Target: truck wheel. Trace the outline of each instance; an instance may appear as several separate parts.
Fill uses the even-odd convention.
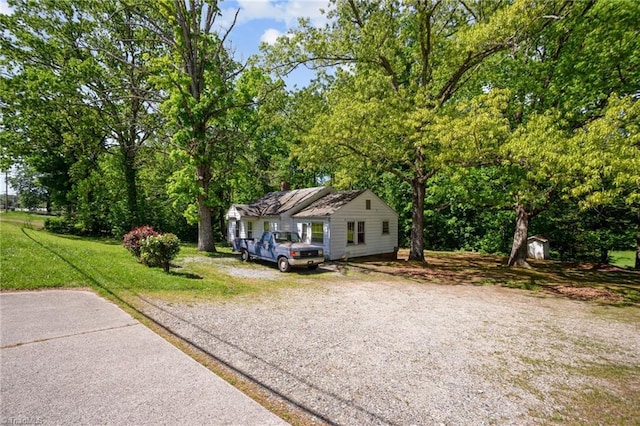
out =
[[[244,262],[246,262],[251,259],[250,258],[249,254],[247,250],[243,249],[240,254],[240,260]]]
[[[289,272],[291,268],[287,258],[285,257],[280,257],[278,260],[278,267],[281,272]]]

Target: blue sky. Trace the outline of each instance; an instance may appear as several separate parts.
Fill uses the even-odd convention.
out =
[[[309,18],[312,25],[321,26],[326,23],[326,16],[320,11],[329,7],[329,0],[231,0],[221,2],[220,6],[222,13],[220,23],[223,28],[228,28],[236,11],[239,10],[237,22],[230,35],[231,47],[239,61],[245,61],[250,55],[259,53],[259,46],[261,42],[272,44],[280,36],[297,27],[298,19],[303,18]],[[286,83],[289,88],[305,86],[313,74],[304,68],[300,68],[288,76]]]
[[[221,16],[217,20],[221,28],[228,28],[236,11],[239,10],[237,22],[229,37],[230,45],[236,56],[237,60],[244,62],[250,56],[259,52],[260,42],[273,43],[277,37],[296,27],[299,18],[309,18],[313,25],[320,26],[327,22],[320,10],[328,8],[329,0],[228,0],[220,2]],[[306,83],[309,78],[310,73],[296,73],[288,83],[289,87]],[[0,13],[11,13],[6,0],[0,0]]]
[[[259,53],[260,42],[273,43],[277,37],[296,27],[299,18],[309,18],[313,25],[320,26],[327,22],[320,10],[328,8],[329,0],[229,0],[220,2],[222,14],[218,22],[222,28],[228,28],[237,9],[239,9],[238,19],[229,37],[231,46],[235,53],[236,59],[245,62],[251,55]],[[290,75],[287,80],[287,86],[291,88],[304,86],[313,75],[305,69],[300,69]],[[0,13],[11,13],[6,0],[0,0]],[[4,193],[4,174],[0,174],[0,193]]]

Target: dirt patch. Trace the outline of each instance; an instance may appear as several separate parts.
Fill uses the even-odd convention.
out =
[[[557,294],[568,297],[573,299],[589,301],[592,300],[600,300],[614,302],[620,302],[624,299],[619,295],[607,290],[588,287],[579,287],[557,286],[549,286],[548,290]]]

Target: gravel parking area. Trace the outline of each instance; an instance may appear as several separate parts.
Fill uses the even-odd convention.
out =
[[[601,379],[583,372],[591,366],[610,365],[636,368],[640,363],[640,330],[638,324],[594,313],[593,304],[496,287],[453,286],[425,284],[379,277],[367,281],[346,279],[337,273],[327,273],[325,281],[315,281],[307,287],[283,290],[268,296],[239,297],[226,301],[195,304],[178,304],[155,300],[144,311],[178,334],[187,338],[266,386],[316,414],[320,422],[348,425],[396,424],[401,425],[444,424],[461,425],[545,423],[565,410],[566,400],[559,396],[590,387],[607,386]]]

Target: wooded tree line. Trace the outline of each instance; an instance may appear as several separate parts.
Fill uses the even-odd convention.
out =
[[[197,240],[200,250],[215,250],[214,241],[224,233],[224,213],[231,202],[248,202],[288,181],[295,188],[327,183],[337,188],[371,188],[400,214],[401,245],[410,246],[410,259],[424,260],[423,249],[466,249],[509,254],[509,265],[525,263],[527,235],[545,233],[562,259],[591,258],[606,260],[607,250],[637,247],[636,267],[640,267],[640,40],[640,3],[632,0],[541,1],[441,0],[333,0],[327,12],[328,24],[320,29],[306,21],[248,63],[236,62],[227,42],[235,24],[220,29],[221,10],[215,0],[162,0],[155,2],[59,0],[12,0],[14,14],[1,17],[1,141],[3,166],[19,164],[26,181],[35,182],[48,201],[86,232],[122,235],[136,225],[147,224]],[[299,65],[318,71],[308,87],[286,91],[282,78]]]

